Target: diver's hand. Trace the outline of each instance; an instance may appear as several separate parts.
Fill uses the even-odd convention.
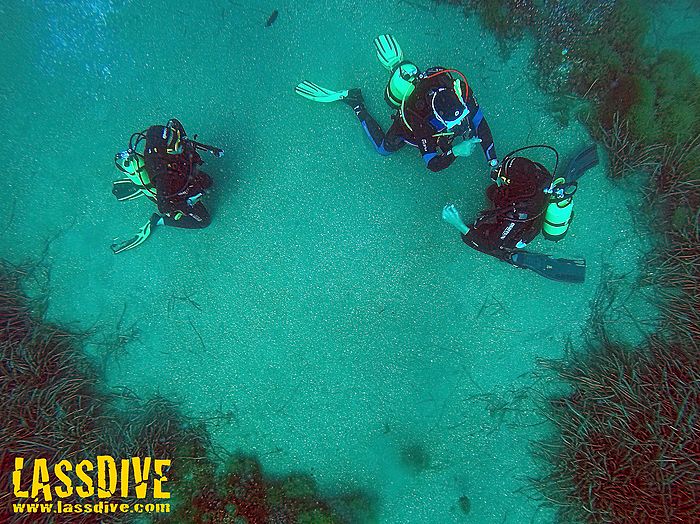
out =
[[[446,204],[442,211],[442,216],[443,220],[452,225],[455,225],[455,223],[461,222],[461,218],[457,209],[454,204]]]
[[[500,178],[501,166],[497,159],[493,159],[489,161],[490,171],[490,177],[492,181],[496,183],[499,188],[502,184],[503,180]]]
[[[477,144],[481,143],[481,139],[477,137],[473,137],[453,146],[452,148],[452,152],[455,156],[460,157],[465,157],[471,155],[476,145]]]
[[[192,196],[187,199],[187,205],[190,207],[194,206],[202,197],[203,196],[203,192],[196,193],[198,194]]]
[[[462,220],[454,204],[448,204],[443,208],[442,215],[443,220],[457,229],[463,234],[466,234],[469,230]]]

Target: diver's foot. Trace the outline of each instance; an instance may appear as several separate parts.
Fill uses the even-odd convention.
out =
[[[150,222],[151,228],[156,228],[154,227],[158,226],[164,225],[164,220],[162,216],[157,213],[153,213],[151,217],[150,218]]]
[[[350,106],[356,114],[360,112],[364,107],[364,100],[360,88],[353,88],[348,90],[348,94],[343,100],[346,104]]]

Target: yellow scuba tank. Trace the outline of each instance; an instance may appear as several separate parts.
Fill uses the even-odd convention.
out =
[[[542,232],[545,238],[552,241],[558,241],[564,238],[568,231],[573,217],[573,196],[578,185],[574,182],[567,184],[565,178],[557,178],[552,184],[552,190],[549,204],[546,209]]]
[[[397,109],[401,107],[402,101],[408,97],[412,93],[415,88],[414,82],[419,72],[418,68],[413,63],[406,61],[402,61],[392,72],[389,81],[385,89],[385,100],[393,109]]]
[[[117,168],[128,177],[130,181],[136,185],[141,187],[141,191],[147,195],[155,195],[155,191],[145,167],[142,157],[133,150],[130,149],[116,153],[114,161]]]
[[[385,69],[390,72],[390,77],[385,90],[385,99],[390,106],[395,109],[401,107],[402,101],[410,95],[415,87],[414,82],[419,72],[417,65],[403,59],[403,52],[399,44],[393,36],[386,34],[375,37],[374,44],[378,59]]]

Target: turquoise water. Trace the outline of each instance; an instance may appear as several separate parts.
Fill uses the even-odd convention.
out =
[[[562,256],[586,255],[588,280],[580,287],[552,282],[470,251],[439,217],[444,203],[455,202],[467,221],[483,208],[488,175],[483,158],[476,154],[439,173],[428,172],[415,152],[407,150],[386,159],[376,155],[350,111],[342,105],[316,105],[293,94],[295,83],[306,78],[332,88],[362,87],[369,109],[388,127],[390,113],[381,96],[387,73],[375,59],[372,38],[391,32],[418,66],[445,65],[464,70],[488,119],[500,154],[535,142],[555,145],[565,159],[590,141],[582,125],[559,126],[550,113],[548,98],[535,88],[527,40],[503,60],[491,35],[451,6],[412,7],[405,3],[258,2],[248,8],[226,1],[196,1],[175,9],[170,2],[123,1],[3,3],[0,14],[15,22],[5,39],[0,108],[6,132],[1,147],[7,159],[0,253],[14,262],[43,255],[51,268],[49,318],[85,329],[124,330],[134,325],[140,336],[121,353],[104,359],[110,385],[128,387],[142,395],[159,392],[179,401],[193,417],[232,410],[235,423],[212,428],[217,445],[258,454],[271,472],[310,471],[329,494],[356,487],[377,494],[380,523],[492,523],[553,522],[553,515],[528,498],[526,477],[536,471],[529,444],[544,432],[532,375],[538,358],[561,357],[568,339],[579,346],[595,293],[608,267],[625,276],[622,293],[633,303],[639,297],[634,283],[648,243],[639,220],[638,188],[611,184],[602,164],[585,175],[576,198],[576,220],[568,237],[557,245],[537,238],[532,249]],[[159,230],[137,250],[114,256],[108,247],[114,237],[128,237],[151,216],[152,205],[145,201],[118,203],[111,195],[114,153],[126,147],[130,133],[177,115],[190,134],[227,150],[224,159],[204,158],[217,187],[209,202],[214,221],[206,231]],[[635,322],[621,314],[616,329],[633,340],[642,336]],[[428,455],[420,471],[401,458],[416,445]],[[465,494],[471,501],[471,514],[462,515],[457,502]],[[280,17],[270,29],[263,25],[273,8]],[[87,348],[101,359],[99,344]]]

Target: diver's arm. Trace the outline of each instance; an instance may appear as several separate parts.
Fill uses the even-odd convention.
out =
[[[204,164],[204,162],[198,152],[195,145],[192,141],[187,140],[183,143],[185,143],[183,152],[188,162],[193,165],[200,166]]]
[[[426,163],[427,168],[431,171],[436,172],[440,171],[448,167],[453,163],[456,158],[451,151],[445,152],[447,153],[438,154],[435,152],[428,155],[423,155],[423,158]]]
[[[178,212],[183,213],[187,212],[188,206],[186,201],[177,201],[163,198],[159,196],[157,199],[157,206],[159,212],[165,215],[171,216],[177,214]]]
[[[153,181],[156,191],[156,201],[159,212],[165,215],[172,216],[179,212],[185,212],[187,209],[187,204],[186,200],[178,200],[171,198],[164,198],[171,190],[170,186],[166,182],[167,174],[154,177]]]
[[[509,262],[512,249],[504,248],[503,246],[495,247],[489,247],[489,242],[484,238],[476,224],[470,228],[462,220],[456,208],[453,204],[448,204],[443,209],[442,216],[445,221],[454,227],[460,232],[462,241],[469,246],[479,251],[492,256],[498,259]],[[523,249],[527,244],[523,240],[519,240],[515,246],[516,249]]]
[[[469,94],[467,100],[467,105],[469,112],[470,123],[473,135],[481,140],[481,144],[487,161],[493,169],[498,165],[498,161],[492,134],[489,126],[475,98],[471,89],[469,89]]]
[[[451,150],[441,153],[437,153],[437,140],[432,135],[432,129],[426,129],[422,134],[420,131],[416,134],[416,138],[421,155],[428,169],[434,172],[440,171],[448,167],[457,159]]]
[[[444,220],[458,230],[462,235],[466,235],[470,229],[463,221],[460,216],[454,204],[448,204],[443,208],[442,215],[443,220]]]

